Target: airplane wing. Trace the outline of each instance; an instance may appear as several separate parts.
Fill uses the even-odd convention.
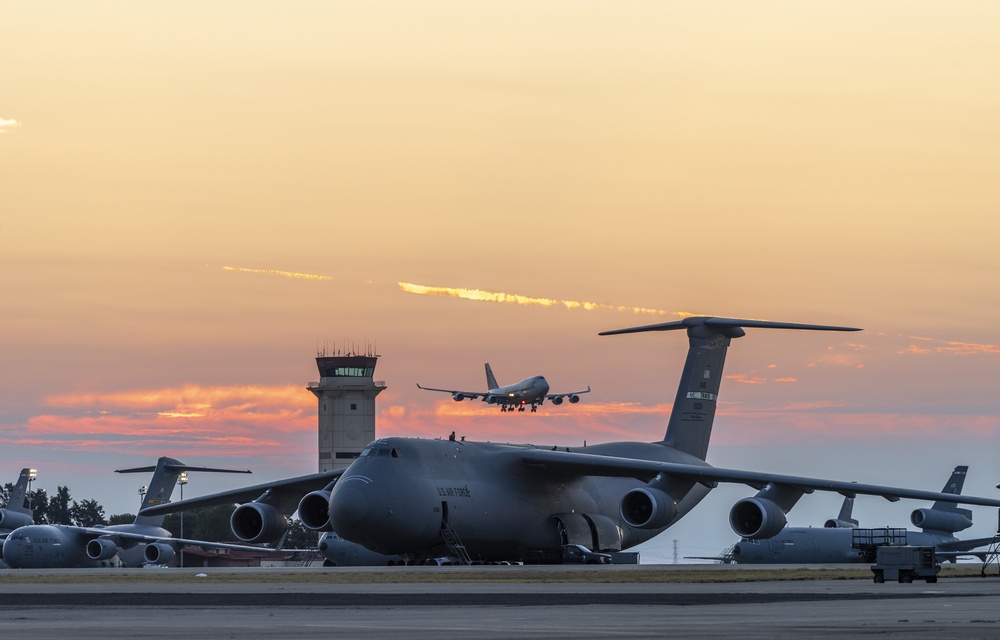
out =
[[[590,385],[584,390],[554,394],[546,394],[545,398],[549,400],[561,399],[566,397],[579,395],[585,393],[589,393],[591,390]]]
[[[65,527],[74,531],[86,540],[105,537],[134,543],[165,543],[175,546],[197,546],[209,548],[221,548],[234,550],[255,551],[275,551],[279,549],[260,546],[252,546],[170,537],[145,535],[140,533],[95,527]]]
[[[434,388],[422,387],[418,382],[417,386],[419,389],[452,394],[456,400],[468,399],[473,400],[484,397],[489,394],[486,392],[474,392],[458,390]]]
[[[603,476],[610,477],[633,477],[647,482],[661,473],[686,479],[714,488],[720,483],[744,484],[760,490],[769,484],[791,487],[807,494],[819,490],[839,493],[844,496],[867,495],[877,495],[894,502],[902,498],[996,507],[1000,507],[1000,500],[961,495],[814,478],[721,468],[691,464],[663,462],[579,453],[541,450],[530,450],[520,454],[523,464],[558,474]]]
[[[290,513],[294,512],[299,500],[304,494],[321,489],[343,474],[343,469],[295,477],[274,482],[270,482],[176,502],[171,502],[146,508],[140,511],[140,515],[160,515],[198,508],[247,502],[257,499],[268,492],[288,495],[288,501],[282,501],[282,513]],[[292,505],[291,510],[287,510],[288,503]]]

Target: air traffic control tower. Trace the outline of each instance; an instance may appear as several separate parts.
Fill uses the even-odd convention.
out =
[[[318,435],[319,473],[348,467],[360,454],[366,445],[375,440],[375,398],[386,387],[384,382],[372,380],[378,356],[374,354],[361,355],[353,354],[328,356],[323,352],[315,358],[321,378],[319,382],[310,382],[308,388],[318,399]]]

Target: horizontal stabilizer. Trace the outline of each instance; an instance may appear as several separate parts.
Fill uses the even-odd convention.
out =
[[[181,464],[168,464],[163,465],[164,469],[171,471],[184,471],[230,473],[236,473],[249,474],[253,471],[202,467],[197,467]],[[149,466],[137,468],[116,470],[115,473],[151,473],[155,471],[157,467],[155,466]]]
[[[723,328],[728,327],[751,328],[765,328],[830,331],[860,331],[860,328],[769,321],[697,316],[692,316],[679,321],[641,326],[601,332],[598,335],[612,335],[653,331],[664,331],[684,329],[700,326]]]

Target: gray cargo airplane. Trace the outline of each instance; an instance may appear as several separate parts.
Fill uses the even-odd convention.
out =
[[[804,494],[819,490],[850,495],[878,495],[893,501],[904,498],[1000,507],[1000,500],[831,480],[713,467],[705,462],[727,350],[732,340],[745,335],[743,327],[847,331],[851,328],[710,317],[689,317],[684,320],[606,332],[600,335],[686,329],[690,346],[664,438],[658,442],[620,442],[571,448],[396,437],[377,439],[346,469],[297,477],[144,509],[142,513],[155,514],[240,501],[230,520],[233,532],[241,541],[254,543],[279,539],[284,534],[285,516],[298,508],[299,519],[310,529],[336,531],[342,538],[383,554],[396,554],[414,559],[453,555],[484,561],[547,561],[559,556],[562,544],[580,544],[592,550],[615,551],[635,546],[657,536],[690,511],[720,482],[744,484],[759,490],[755,496],[738,501],[731,511],[730,522],[741,537],[766,538],[779,533],[786,523],[785,515]]]
[[[787,527],[772,538],[762,540],[744,539],[734,545],[731,552],[732,562],[736,564],[806,564],[866,562],[860,550],[852,547],[853,529],[857,527],[857,521],[850,517],[852,498],[845,498],[845,503],[838,518],[827,520],[822,528]],[[905,531],[906,543],[910,545],[935,547],[939,556],[954,561],[958,555],[977,555],[969,552],[992,543],[994,537],[962,540],[953,535],[972,526],[971,511],[946,502],[937,501],[929,508],[915,509],[911,514],[911,523],[922,531]],[[942,493],[961,494],[968,466],[957,466],[943,489]]]
[[[575,404],[580,401],[579,395],[590,392],[589,385],[585,390],[555,394],[549,394],[549,384],[543,376],[536,376],[524,379],[514,384],[502,386],[498,385],[489,363],[485,364],[487,385],[488,391],[478,392],[423,387],[417,383],[419,389],[452,394],[454,401],[460,401],[467,399],[473,400],[480,398],[489,404],[499,405],[502,412],[524,411],[525,406],[530,406],[532,412],[547,399],[556,405],[560,405],[564,398]]]
[[[24,506],[31,477],[32,470],[28,468],[23,468],[11,493],[6,507],[0,510],[0,539],[4,538],[11,532],[20,527],[33,524],[33,512]]]
[[[190,545],[215,548],[250,549],[258,552],[260,548],[175,538],[162,526],[163,516],[139,515],[131,524],[96,527],[84,527],[64,525],[27,525],[18,527],[4,540],[2,549],[3,559],[11,568],[76,568],[122,563],[119,553],[134,555],[135,559],[124,564],[137,565],[144,561],[149,564],[168,564],[180,547]],[[168,457],[161,457],[156,466],[120,470],[116,473],[154,472],[140,508],[167,503],[181,471],[195,471],[233,473],[251,473],[242,471],[188,466]]]

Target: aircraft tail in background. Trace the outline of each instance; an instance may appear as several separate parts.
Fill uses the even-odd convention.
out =
[[[0,531],[3,535],[19,527],[33,524],[33,512],[25,506],[30,481],[34,470],[29,468],[23,468],[17,481],[12,490],[6,507],[0,510]]]
[[[154,473],[140,507],[140,512],[147,507],[169,503],[174,488],[177,484],[181,473],[191,471],[225,473],[252,473],[248,470],[236,470],[189,466],[169,457],[161,457],[155,466],[116,470],[116,473]],[[165,516],[150,516],[136,515],[135,524],[161,527]]]
[[[839,514],[836,519],[828,519],[824,524],[824,528],[857,528],[859,525],[859,521],[853,517],[853,508],[855,498],[852,496],[845,497]]]
[[[920,528],[926,533],[935,533],[949,536],[972,526],[972,513],[970,509],[961,508],[955,503],[935,501],[930,508],[916,509],[911,514],[911,521],[913,525]],[[969,466],[962,465],[956,467],[941,493],[961,495]]]

